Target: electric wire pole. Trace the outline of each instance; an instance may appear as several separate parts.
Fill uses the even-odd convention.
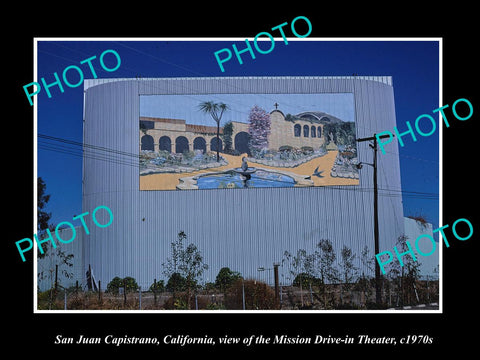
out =
[[[377,172],[377,138],[375,133],[373,137],[357,139],[356,142],[373,141],[373,145],[369,144],[374,150],[374,155],[373,164],[368,164],[373,166],[374,203],[374,248],[375,254],[379,254],[379,232],[378,209],[378,195]],[[376,300],[377,305],[382,303],[381,288],[381,282],[382,278],[380,272],[380,267],[377,260],[375,263],[375,278]],[[378,138],[383,138],[390,137],[390,135],[383,135]],[[361,163],[359,163],[358,168],[361,168]]]

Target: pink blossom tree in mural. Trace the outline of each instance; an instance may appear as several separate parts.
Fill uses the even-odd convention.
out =
[[[268,137],[270,133],[271,124],[270,115],[263,109],[256,105],[251,108],[248,118],[249,128],[248,126],[250,138],[249,146],[253,156],[258,156],[261,151],[268,149]]]

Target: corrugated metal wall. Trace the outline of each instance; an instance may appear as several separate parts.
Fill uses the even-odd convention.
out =
[[[119,151],[106,153],[106,160],[86,151],[84,156],[83,211],[91,211],[100,205],[107,205],[115,215],[113,225],[102,229],[90,224],[91,234],[85,238],[84,266],[91,264],[97,278],[106,284],[115,276],[133,276],[142,288],[149,287],[154,278],[163,279],[162,264],[170,255],[170,243],[181,229],[187,233],[188,241],[197,244],[210,268],[203,276],[202,282],[214,281],[220,267],[227,266],[245,276],[273,282],[272,271],[258,272],[257,267],[272,268],[273,262],[280,262],[286,250],[294,254],[299,248],[312,252],[319,239],[330,239],[338,252],[344,244],[352,248],[359,258],[364,245],[369,244],[373,256],[373,168],[365,165],[360,171],[360,186],[309,188],[282,188],[223,190],[164,191],[139,191],[139,171],[136,157],[127,154],[138,154],[139,95],[158,94],[256,93],[263,94],[288,93],[354,93],[357,138],[372,136],[376,132],[391,130],[395,126],[394,95],[390,77],[226,77],[222,78],[173,78],[107,81],[85,80],[84,143]],[[380,250],[391,250],[397,238],[404,230],[398,150],[396,143],[392,143],[387,154],[378,153],[380,200]],[[373,153],[367,142],[358,143],[359,161],[373,163]],[[280,268],[281,281],[287,284],[287,268]]]

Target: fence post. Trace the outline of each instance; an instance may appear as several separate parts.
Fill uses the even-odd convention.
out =
[[[141,286],[139,286],[139,310],[141,310],[142,297],[141,290]]]
[[[280,308],[279,293],[279,287],[278,268],[279,264],[277,263],[273,263],[274,269],[274,283],[275,301],[275,307],[279,309]]]
[[[280,308],[282,307],[283,303],[283,287],[281,284],[279,287],[279,294],[280,304]]]
[[[242,298],[243,310],[245,310],[245,294],[244,281],[242,278]]]
[[[98,284],[98,299],[100,303],[102,301],[101,292],[101,282],[99,279]]]
[[[154,279],[154,285],[153,289],[154,295],[154,303],[155,307],[157,304],[156,286],[157,287],[156,279]]]
[[[67,291],[68,290],[64,289],[64,310],[67,310]]]
[[[126,296],[127,290],[126,285],[126,281],[124,278],[123,282],[124,288],[124,306],[126,306],[127,300],[127,294]]]

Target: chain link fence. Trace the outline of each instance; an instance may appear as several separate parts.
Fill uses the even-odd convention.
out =
[[[106,286],[99,282],[94,286],[90,286],[86,278],[75,282],[75,285],[66,288],[58,284],[47,291],[37,291],[37,309],[42,310],[243,310],[362,310],[396,308],[408,305],[428,304],[439,302],[439,279],[429,276],[414,280],[406,278],[382,279],[382,304],[375,304],[375,279],[369,278],[349,284],[326,284],[306,282],[298,286],[286,285],[278,285],[278,294],[275,294],[275,287],[258,280],[238,280],[226,289],[221,290],[210,284],[180,291],[168,291],[162,286],[154,287],[156,280],[149,284],[136,284],[132,287],[127,284],[113,288]]]

